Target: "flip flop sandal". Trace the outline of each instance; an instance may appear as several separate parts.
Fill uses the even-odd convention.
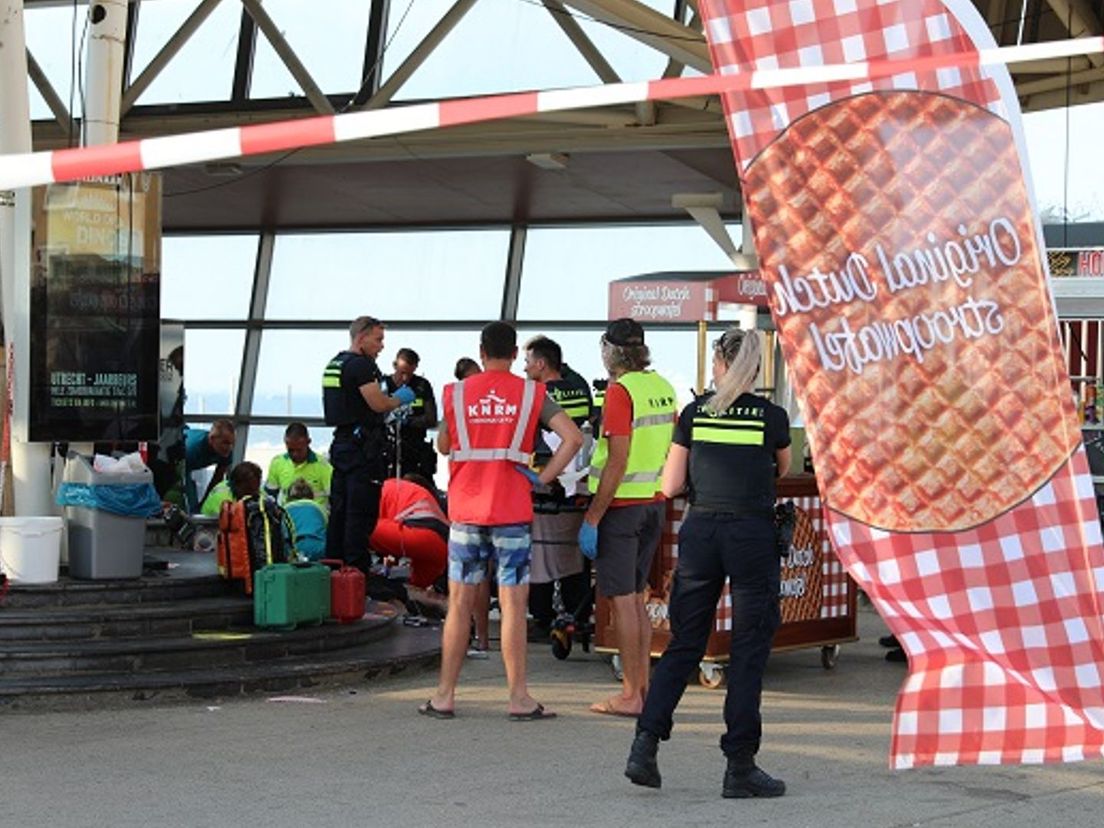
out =
[[[427,702],[418,707],[418,713],[432,718],[444,720],[456,718],[454,710],[445,710],[434,707],[431,700],[427,700]]]
[[[557,718],[557,713],[546,711],[543,705],[539,704],[531,711],[524,713],[510,713],[508,717],[510,721],[531,721]]]
[[[588,707],[589,711],[598,714],[629,718],[635,719],[639,718],[639,714],[620,710],[614,707],[610,700],[604,702],[595,704]]]

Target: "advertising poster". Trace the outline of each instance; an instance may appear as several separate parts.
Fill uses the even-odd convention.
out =
[[[35,190],[31,304],[31,371],[29,436],[32,441],[117,441],[156,440],[158,435],[159,355],[160,179],[157,174],[137,173],[74,183],[49,185]]]
[[[1046,276],[1043,249],[1025,176],[1018,102],[1006,70],[925,69],[922,62],[874,82],[843,81],[723,95],[734,151],[776,325],[811,443],[830,536],[845,566],[871,599],[909,656],[909,672],[898,698],[890,753],[892,766],[1029,763],[1099,757],[1104,747],[1104,627],[1100,525]],[[995,45],[972,4],[955,0],[798,0],[703,0],[701,8],[715,68],[721,73],[973,52]]]

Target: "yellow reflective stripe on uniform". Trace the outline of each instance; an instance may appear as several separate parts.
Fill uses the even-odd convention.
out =
[[[765,436],[763,430],[721,428],[706,426],[695,426],[692,428],[691,441],[698,442],[737,445],[756,445],[760,446],[764,444]]]
[[[322,384],[322,388],[339,388],[342,370],[342,363],[331,361],[325,368],[323,373]]]
[[[701,426],[729,428],[753,428],[761,430],[765,429],[765,422],[757,420],[731,420],[719,418],[709,417],[707,418],[694,418],[691,423],[696,426]]]
[[[577,418],[586,417],[589,413],[589,406],[584,402],[573,405],[561,405],[562,409],[566,414],[573,419]]]

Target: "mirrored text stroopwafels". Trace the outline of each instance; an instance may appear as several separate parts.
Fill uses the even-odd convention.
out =
[[[872,526],[895,531],[958,530],[982,524],[1034,493],[1073,451],[1080,436],[1068,427],[1070,400],[1041,268],[1012,134],[1005,122],[982,108],[951,97],[913,91],[864,94],[827,105],[792,123],[748,168],[745,183],[763,269],[772,283],[772,301],[795,384],[804,390],[803,408],[827,506]]]

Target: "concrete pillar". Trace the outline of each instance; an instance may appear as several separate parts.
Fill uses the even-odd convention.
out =
[[[30,189],[0,194],[0,274],[3,286],[0,290],[7,362],[14,367],[14,395],[12,417],[12,466],[15,514],[20,515],[48,515],[54,512],[49,471],[49,445],[27,443],[29,392],[30,292]],[[0,153],[24,153],[32,150],[23,8],[22,0],[0,0]]]

